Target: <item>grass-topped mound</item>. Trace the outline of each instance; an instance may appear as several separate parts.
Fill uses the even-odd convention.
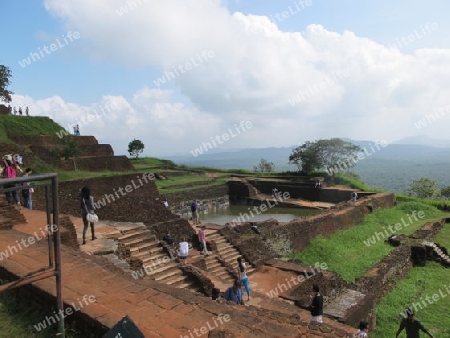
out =
[[[63,127],[48,117],[42,116],[24,116],[4,115],[0,115],[0,143],[14,143],[10,138],[14,136],[27,136],[50,135],[54,135],[63,129]]]

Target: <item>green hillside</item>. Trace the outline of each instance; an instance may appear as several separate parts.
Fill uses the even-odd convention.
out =
[[[4,115],[0,115],[0,143],[13,143],[9,137],[14,136],[26,136],[49,135],[56,135],[57,132],[64,128],[48,117],[40,116],[22,116]]]

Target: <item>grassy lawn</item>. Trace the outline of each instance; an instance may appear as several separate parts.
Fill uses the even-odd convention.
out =
[[[347,281],[352,282],[357,277],[363,274],[372,266],[378,262],[385,256],[391,252],[394,248],[383,242],[388,236],[379,236],[380,240],[376,240],[375,232],[383,232],[387,226],[401,222],[402,217],[408,226],[404,226],[401,230],[394,233],[401,233],[409,235],[422,226],[425,222],[440,219],[446,215],[427,204],[416,202],[406,202],[399,204],[393,208],[380,210],[366,216],[361,223],[348,229],[340,231],[326,238],[318,237],[311,241],[307,248],[300,253],[294,254],[294,257],[302,260],[308,264],[313,264],[318,261],[327,263],[329,270],[337,272]],[[417,221],[409,222],[407,215],[414,211],[424,211],[425,217]],[[374,242],[367,242],[371,238]],[[388,232],[389,236],[392,232]]]
[[[398,313],[413,304],[425,300],[426,305],[421,310],[418,304],[417,307],[416,316],[427,329],[431,330],[435,337],[450,337],[450,316],[448,312],[450,308],[450,269],[442,267],[440,264],[429,261],[425,267],[416,267],[412,269],[407,277],[398,283],[395,289],[382,298],[376,309],[377,315],[377,329],[370,337],[384,337],[393,336],[397,329],[399,324]],[[450,250],[450,224],[446,224],[434,240]],[[439,294],[439,299],[435,298],[436,301],[427,302],[426,296],[432,297],[435,294]]]
[[[416,307],[416,318],[421,321],[423,325],[433,333],[435,337],[450,337],[450,317],[449,313],[450,305],[450,269],[442,267],[440,264],[429,261],[425,267],[416,267],[412,269],[407,277],[398,283],[395,289],[382,298],[376,308],[377,318],[377,330],[369,337],[393,337],[397,329],[400,322],[400,318],[399,313],[408,307],[413,307],[414,303],[420,303]],[[434,294],[439,295],[439,298],[432,299]],[[425,299],[428,295],[430,302]],[[405,337],[404,331],[401,337]],[[420,336],[425,336],[422,332]]]
[[[169,186],[161,187],[158,186],[159,182],[166,182],[164,181],[157,181],[157,185],[160,193],[163,194],[168,194],[177,192],[190,191],[198,189],[203,189],[209,187],[217,186],[227,184],[225,183],[229,181],[229,178],[225,177],[221,178],[220,178],[213,182],[208,184],[201,184],[194,186],[190,187],[172,188],[171,188],[170,184]]]

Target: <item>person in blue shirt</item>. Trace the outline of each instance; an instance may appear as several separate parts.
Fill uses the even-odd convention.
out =
[[[233,285],[233,286],[228,288],[225,292],[224,295],[224,299],[228,301],[232,301],[238,304],[243,305],[244,305],[243,296],[243,292],[241,288],[242,284],[239,280],[236,280]]]

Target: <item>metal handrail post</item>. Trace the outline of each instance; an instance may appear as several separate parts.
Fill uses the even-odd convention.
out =
[[[51,227],[52,232],[54,241],[54,254],[55,262],[56,278],[57,304],[58,312],[61,316],[60,320],[58,323],[58,333],[60,337],[65,338],[65,333],[64,316],[60,314],[62,314],[64,310],[64,306],[62,296],[62,270],[60,248],[60,236],[59,213],[59,196],[58,181],[57,176],[52,178],[52,191],[53,213],[53,223]],[[57,231],[53,231],[53,225],[57,225]]]

